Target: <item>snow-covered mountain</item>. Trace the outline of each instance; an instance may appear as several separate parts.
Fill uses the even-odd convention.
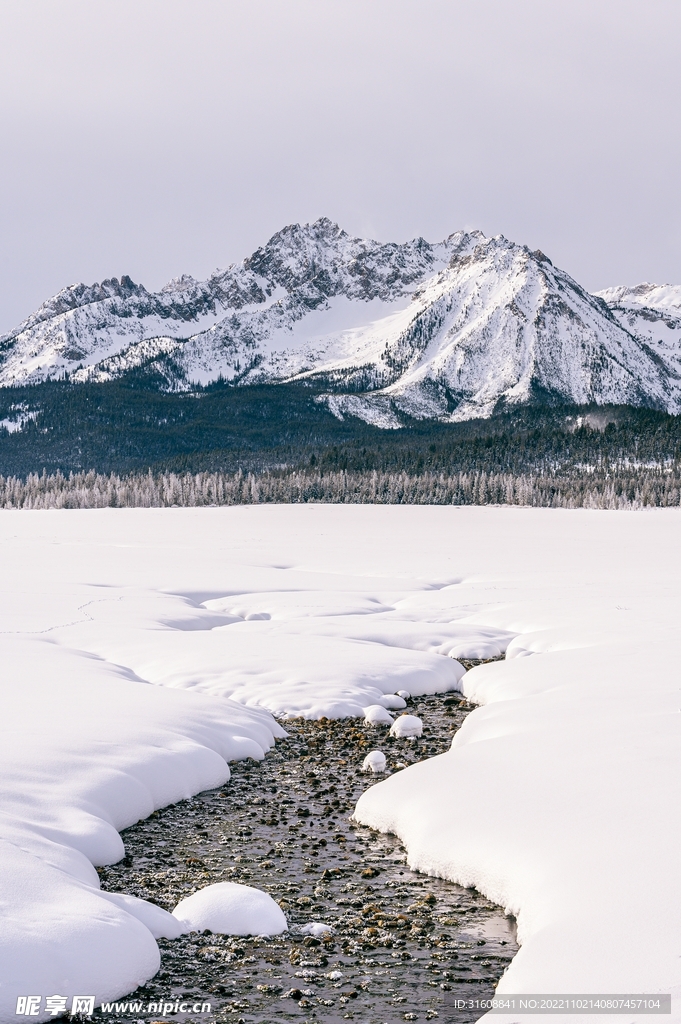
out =
[[[323,386],[324,400],[337,415],[352,414],[385,426],[398,426],[400,411],[413,416],[461,419],[490,414],[501,404],[554,398],[573,403],[627,403],[681,412],[681,287],[644,285],[591,295],[540,252],[479,232],[457,232],[434,246],[421,239],[398,245],[353,238],[324,217],[313,224],[286,227],[248,258],[200,282],[183,275],[153,294],[124,276],[91,286],[71,285],[46,302],[15,330],[0,339],[0,385],[29,385],[46,379],[109,380],[139,369],[156,372],[171,390],[184,390],[222,378],[237,384],[308,380]]]
[[[653,355],[670,375],[670,379],[677,387],[681,374],[681,286],[663,285],[645,283],[629,288],[624,286],[607,289],[598,293],[608,304],[614,317],[621,326],[639,340],[647,351]],[[678,412],[677,406],[666,406],[670,412]]]

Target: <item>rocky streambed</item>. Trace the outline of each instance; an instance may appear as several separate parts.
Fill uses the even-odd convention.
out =
[[[286,911],[290,932],[271,938],[238,938],[202,932],[160,942],[162,968],[151,982],[126,998],[146,1007],[135,1013],[95,1013],[98,1020],[166,1019],[264,1024],[283,1021],[335,1022],[354,1020],[369,1024],[422,1020],[473,1021],[483,1014],[475,1004],[492,995],[497,981],[517,949],[513,920],[475,891],[409,871],[402,845],[392,836],[378,834],[349,820],[360,793],[381,778],[360,772],[366,752],[377,747],[386,753],[389,771],[445,751],[471,707],[452,694],[412,699],[408,710],[422,718],[425,732],[420,740],[389,739],[385,728],[366,729],[360,720],[320,721],[290,720],[284,723],[289,735],[262,762],[248,761],[231,764],[232,778],[226,786],[161,810],[122,833],[127,855],[119,864],[99,870],[102,888],[140,896],[169,910],[195,890],[218,881],[238,881],[268,891]],[[170,1002],[210,1003],[210,1013],[145,1013],[149,1003]],[[312,921],[331,925],[332,935],[303,935],[299,928]]]

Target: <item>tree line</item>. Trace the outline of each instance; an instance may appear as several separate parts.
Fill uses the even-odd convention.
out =
[[[530,472],[518,473],[475,471],[445,472],[325,471],[313,468],[268,470],[260,472],[152,472],[127,474],[86,472],[28,474],[25,478],[0,475],[0,509],[78,509],[115,507],[152,508],[224,506],[273,503],[286,503],[489,505],[633,510],[651,507],[678,507],[681,502],[681,465],[676,462],[666,465],[557,473]]]

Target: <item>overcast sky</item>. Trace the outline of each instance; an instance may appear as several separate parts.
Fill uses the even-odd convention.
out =
[[[63,285],[125,274],[153,289],[184,271],[200,277],[248,254],[284,224],[329,216],[353,233],[396,242],[421,235],[433,242],[464,226],[539,247],[589,289],[648,280],[681,283],[681,2],[677,0],[194,0],[0,0],[1,261],[0,330],[9,329]]]

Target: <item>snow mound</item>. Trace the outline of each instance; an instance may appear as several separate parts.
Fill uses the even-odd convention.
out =
[[[381,705],[376,704],[364,708],[364,724],[369,726],[388,725],[392,725],[393,719],[387,710]]]
[[[324,935],[329,935],[333,934],[333,930],[331,926],[327,924],[319,922],[311,922],[304,925],[300,928],[300,934],[311,935],[318,938]]]
[[[390,730],[390,734],[395,737],[402,738],[416,738],[422,736],[423,726],[422,720],[416,716],[404,714],[396,719],[393,723]]]
[[[393,710],[403,710],[406,706],[406,701],[400,694],[387,694],[382,697],[381,702],[386,709]]]
[[[396,690],[396,695],[402,698],[405,702],[411,699],[411,693],[406,690]]]
[[[185,932],[209,930],[216,933],[232,935],[275,935],[286,931],[288,927],[283,911],[269,894],[250,886],[229,882],[223,882],[209,885],[181,901],[173,911],[173,916],[178,919]]]
[[[372,750],[365,758],[363,762],[362,769],[364,772],[383,773],[386,769],[386,757],[380,750]]]

